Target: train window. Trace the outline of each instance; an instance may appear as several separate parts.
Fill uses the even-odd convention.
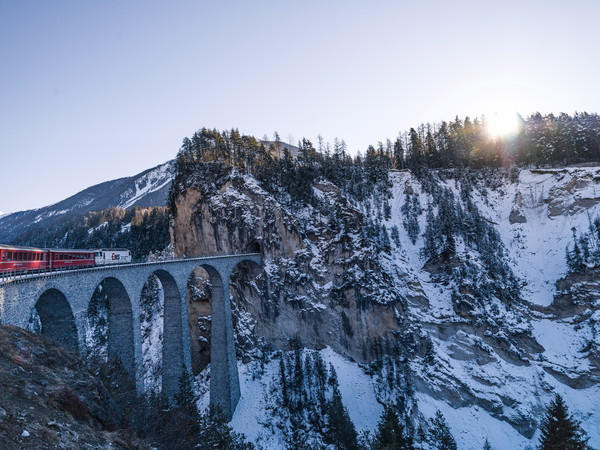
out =
[[[6,252],[2,252],[2,261],[6,261]]]
[[[12,261],[12,252],[7,252],[7,261]]]

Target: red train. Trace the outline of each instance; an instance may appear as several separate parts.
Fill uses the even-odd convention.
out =
[[[31,247],[21,247],[4,245],[0,244],[0,276],[5,275],[16,275],[44,271],[92,267],[95,266],[95,251],[89,250],[57,249],[43,249]]]

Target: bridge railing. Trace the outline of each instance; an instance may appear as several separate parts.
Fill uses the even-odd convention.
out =
[[[85,271],[128,267],[133,265],[146,264],[158,264],[166,262],[186,261],[196,259],[200,260],[208,258],[224,258],[248,255],[258,255],[258,253],[241,253],[243,254],[223,255],[212,255],[173,257],[175,256],[165,256],[146,258],[132,259],[131,262],[113,262],[106,264],[66,267],[43,270],[41,269],[17,271],[9,270],[0,270],[0,285],[13,281],[22,281],[36,278],[54,276],[76,271]]]

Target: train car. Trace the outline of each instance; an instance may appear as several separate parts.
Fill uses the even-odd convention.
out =
[[[93,250],[58,249],[50,249],[48,251],[50,256],[49,261],[48,269],[55,270],[81,268],[93,267],[95,264],[95,254]]]
[[[12,277],[37,272],[86,268],[111,264],[128,263],[132,262],[131,253],[128,249],[110,249],[88,250],[66,249],[44,249],[32,247],[5,245],[0,243],[0,277]]]
[[[4,245],[0,243],[0,274],[24,274],[39,271],[47,270],[49,263],[49,254],[48,250],[32,247]]]
[[[131,256],[131,252],[127,249],[119,248],[114,249],[99,249],[95,250],[95,265],[100,266],[114,264],[130,263],[132,260]]]

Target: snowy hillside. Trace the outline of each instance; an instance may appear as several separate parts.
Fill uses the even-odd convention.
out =
[[[419,337],[429,348],[408,355],[409,384],[386,385],[386,375],[406,364],[402,358],[390,366],[384,353],[382,366],[351,362],[331,349],[349,355],[363,333],[349,313],[344,326],[332,324],[326,317],[335,310],[327,295],[334,285],[327,283],[326,271],[336,271],[334,264],[325,267],[332,239],[322,234],[327,220],[308,209],[295,213],[295,219],[314,236],[297,251],[288,248],[293,239],[282,234],[289,256],[280,260],[265,246],[271,283],[276,283],[281,264],[298,254],[311,265],[306,271],[320,301],[321,310],[301,309],[321,317],[314,341],[332,343],[319,354],[336,368],[343,400],[357,431],[374,431],[384,403],[407,394],[414,426],[425,426],[438,409],[443,413],[461,449],[482,448],[485,438],[497,449],[524,449],[537,446],[541,416],[556,392],[564,396],[568,406],[590,436],[590,445],[600,447],[600,381],[596,349],[599,345],[599,301],[585,311],[585,306],[557,311],[552,301],[559,294],[555,283],[566,274],[565,247],[572,242],[572,227],[581,233],[600,211],[598,190],[599,168],[569,168],[550,170],[523,170],[509,174],[498,171],[436,174],[432,179],[417,179],[409,171],[391,172],[391,192],[389,218],[385,218],[384,208],[368,202],[354,205],[367,217],[382,217],[383,230],[391,230],[390,252],[381,251],[379,259],[384,274],[397,274],[390,286],[408,302],[402,333]],[[232,422],[233,427],[264,448],[280,448],[286,438],[281,431],[290,425],[271,415],[279,377],[275,358],[266,364],[263,375],[256,376],[256,361],[240,366],[242,398]],[[245,177],[247,192],[228,187],[209,201],[228,211],[233,200],[235,215],[253,217],[257,214],[243,208],[262,208],[255,197],[268,195]],[[335,189],[323,183],[315,187],[315,195],[335,208],[340,204]],[[431,221],[445,227],[451,226],[452,243],[428,235]],[[280,309],[288,324],[273,331],[292,333],[297,319],[300,329],[313,326]],[[437,245],[453,245],[450,257],[427,255],[427,238]],[[364,258],[368,253],[361,243],[361,232],[350,233],[348,246]],[[363,320],[374,323],[382,320],[382,313],[372,309]],[[343,347],[345,325],[354,333],[354,341]],[[486,235],[483,241],[469,233],[469,226]],[[254,329],[272,329],[259,317]],[[445,225],[443,213],[455,218],[455,223]],[[265,242],[273,240],[270,234],[262,234]],[[203,220],[209,220],[209,210],[205,210]],[[306,439],[317,439],[307,431]],[[437,234],[450,232],[438,228]]]
[[[173,177],[174,161],[170,161],[134,176],[105,182],[91,187],[53,205],[33,210],[12,213],[0,218],[0,242],[10,243],[16,238],[32,229],[42,230],[52,224],[59,223],[67,218],[77,215],[82,215],[91,211],[97,211],[113,207],[130,208],[136,206],[162,206],[166,205],[169,188]]]
[[[442,372],[456,383],[456,388],[467,392],[463,399],[451,406],[436,397],[448,397],[439,387],[428,386],[427,391],[416,395],[420,411],[430,416],[440,408],[449,421],[462,448],[478,448],[486,435],[495,448],[523,448],[536,443],[537,433],[529,440],[498,419],[509,416],[518,424],[520,417],[538,417],[555,392],[561,393],[589,433],[592,445],[600,446],[600,389],[597,376],[590,375],[596,382],[587,389],[572,389],[561,375],[570,380],[589,370],[588,356],[583,350],[590,341],[598,338],[595,327],[567,320],[558,321],[548,315],[523,312],[523,322],[543,349],[529,364],[516,364],[486,349],[477,332],[458,329],[452,337],[448,326],[443,324],[454,320],[452,299],[448,288],[432,281],[431,275],[422,269],[424,261],[420,255],[424,239],[419,238],[414,246],[405,235],[401,249],[396,255],[396,261],[415,276],[427,294],[431,308],[413,307],[411,311],[423,325],[437,328],[433,334],[437,355],[442,362]],[[481,212],[498,231],[509,254],[509,263],[522,286],[523,299],[536,305],[549,306],[556,292],[556,281],[566,274],[565,247],[572,242],[572,226],[583,232],[591,220],[600,213],[599,168],[570,168],[551,170],[522,170],[514,184],[503,180],[491,188],[489,182],[475,182],[474,198]],[[388,227],[397,225],[403,233],[401,205],[408,185],[420,197],[423,207],[432,200],[409,172],[393,174],[394,196],[392,203],[392,219],[387,223]],[[488,358],[479,357],[473,346],[480,346],[489,352]],[[457,190],[455,180],[449,179],[446,184],[452,189]],[[416,373],[424,369],[414,364]],[[476,403],[489,404],[485,409]],[[426,223],[421,216],[422,230]]]

